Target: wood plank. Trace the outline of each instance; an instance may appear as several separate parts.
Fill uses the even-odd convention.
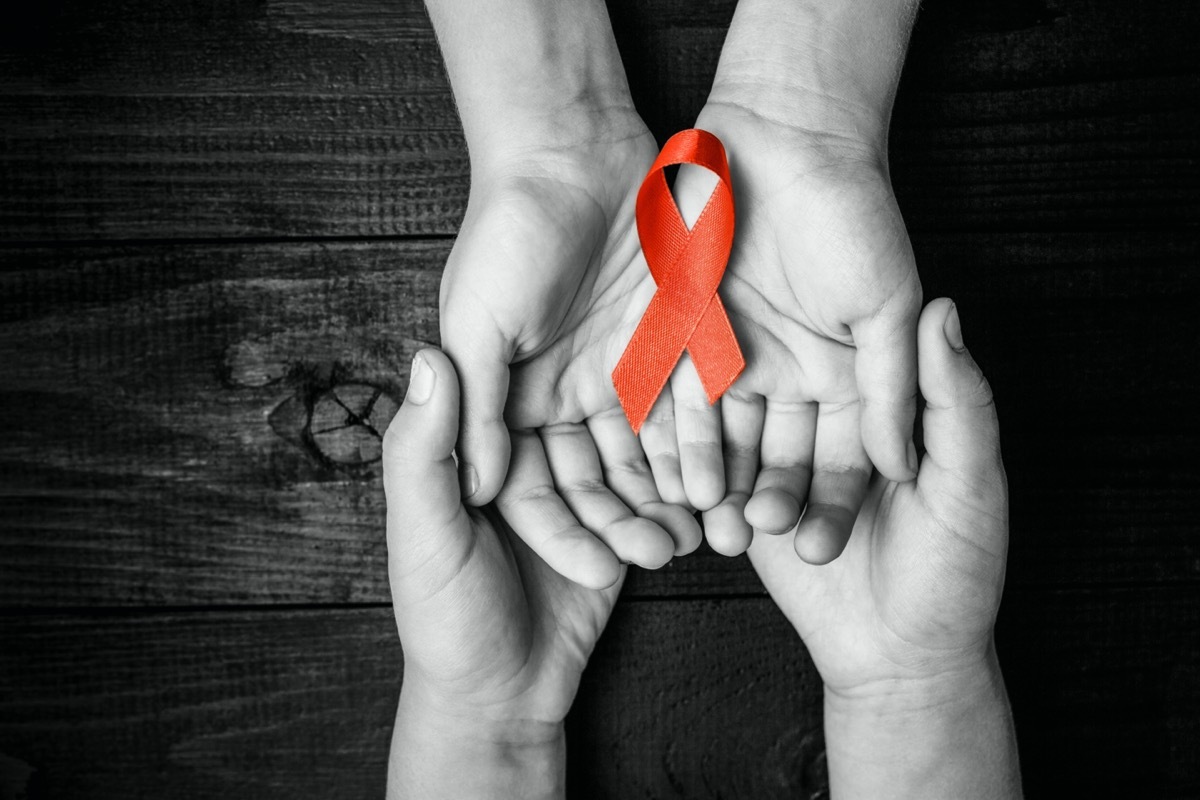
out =
[[[136,0],[99,4],[68,0],[41,6],[33,23],[0,36],[0,241],[452,234],[462,214],[469,185],[465,149],[431,29],[418,0],[360,0],[332,5],[305,0],[158,3]],[[965,10],[947,0],[930,1],[916,33],[894,123],[893,172],[910,226],[920,230],[1193,225],[1200,205],[1200,146],[1193,135],[1200,111],[1179,99],[1197,94],[1200,79],[1187,34],[1200,23],[1200,9],[1163,0],[1135,4],[1089,0],[989,3]],[[658,137],[692,124],[708,90],[734,0],[658,0],[652,3],[615,0],[611,10],[636,99]]]
[[[1200,792],[1200,595],[1194,586],[1162,592],[1155,588],[1090,591],[1007,591],[997,633],[998,649],[1014,710],[1028,797],[1196,797]],[[1104,729],[1118,719],[1119,733],[1109,736]]]
[[[30,774],[44,798],[209,797],[248,792],[257,797],[379,797],[402,665],[389,608],[354,610],[224,612],[0,617],[0,760],[11,774]],[[815,797],[823,779],[819,679],[796,636],[768,599],[622,603],[598,649],[569,722],[571,797]],[[1007,599],[999,646],[1015,707],[1028,796],[1184,797],[1200,789],[1200,592],[1193,588],[1018,593]]]
[[[1194,797],[1200,788],[1200,733],[1200,599],[1195,586],[1184,590],[1122,589],[1093,592],[1009,592],[1002,610],[998,642],[1017,722],[1023,769],[1031,797],[1067,797],[1080,790],[1085,796]],[[1103,730],[1117,719],[1120,732],[1111,738]],[[1110,772],[1110,765],[1124,763]]]
[[[387,600],[377,437],[366,428],[351,429],[347,438],[314,437],[311,422],[337,403],[375,401],[377,430],[403,395],[410,358],[418,347],[437,340],[437,290],[447,242],[55,248],[0,252],[0,364],[0,415],[10,430],[0,441],[0,606],[38,607],[373,602]],[[1197,393],[1189,349],[1199,337],[1200,274],[1195,271],[1196,234],[1142,234],[927,235],[916,240],[929,296],[949,292],[961,305],[967,341],[997,387],[1013,498],[1013,581],[1017,586],[1195,580],[1200,576],[1200,547],[1195,524],[1200,477],[1194,458],[1200,435],[1190,398]],[[628,589],[635,596],[762,592],[744,559],[727,560],[706,550],[654,573],[636,573]]]

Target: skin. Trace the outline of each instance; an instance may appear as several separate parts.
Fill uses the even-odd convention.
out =
[[[603,3],[581,0],[555,5],[532,0],[516,4],[480,6],[447,0],[428,4],[459,105],[472,159],[472,188],[466,216],[445,270],[441,297],[442,341],[465,383],[460,452],[463,492],[471,506],[495,501],[536,553],[562,574],[593,589],[610,585],[622,561],[651,569],[698,547],[702,533],[688,509],[663,499],[643,446],[628,429],[607,376],[641,313],[632,306],[647,303],[654,285],[640,256],[633,218],[633,193],[656,153],[655,143],[632,106]],[[677,455],[650,461],[678,465]]]
[[[915,324],[921,296],[910,247],[888,183],[883,152],[895,78],[912,13],[895,11],[886,63],[865,71],[879,81],[821,84],[805,72],[838,75],[838,69],[811,67],[804,51],[762,35],[761,11],[785,17],[812,4],[740,3],[709,103],[697,123],[721,135],[732,155],[740,230],[721,292],[750,367],[718,406],[709,407],[690,361],[682,359],[638,439],[631,436],[608,378],[655,289],[638,246],[633,210],[636,191],[657,147],[633,108],[602,2],[463,5],[463,0],[431,0],[429,6],[459,106],[472,159],[472,192],[463,224],[443,278],[442,342],[463,377],[462,484],[469,504],[498,503],[536,553],[555,568],[590,587],[604,586],[621,561],[653,569],[696,548],[701,535],[689,512],[705,510],[704,531],[715,550],[732,556],[747,549],[753,531],[794,534],[796,551],[814,564],[834,559],[846,542],[873,465],[889,478],[908,481],[916,472],[910,441],[915,389]],[[795,87],[771,87],[778,74],[812,87],[788,108],[819,126],[766,121],[756,109]],[[686,220],[694,217],[710,192],[709,176],[681,170],[675,193]],[[757,76],[745,67],[759,40],[763,68]],[[831,22],[865,25],[880,15],[869,15]],[[861,57],[878,61],[874,46]]]
[[[564,578],[540,559],[494,514],[463,506],[452,452],[457,438],[460,394],[457,378],[448,358],[437,350],[424,350],[416,356],[408,397],[391,424],[384,439],[384,484],[388,506],[387,525],[389,575],[397,625],[404,651],[404,678],[389,764],[388,797],[561,797],[565,771],[563,721],[574,697],[586,662],[610,615],[624,577],[622,566],[609,587],[594,591]]]
[[[710,96],[696,124],[719,135],[730,150],[740,224],[722,296],[740,315],[739,333],[750,349],[747,372],[721,403],[728,496],[703,518],[708,540],[720,553],[740,553],[750,544],[752,532],[788,535],[801,558],[812,564],[829,563],[845,548],[874,466],[887,479],[903,482],[915,476],[916,454],[910,441],[916,394],[916,324],[922,292],[910,243],[887,173],[887,127],[916,4],[903,0],[866,4],[838,0],[740,0],[727,37]],[[684,209],[695,208],[704,186],[692,188],[697,175],[681,171],[677,187]]]
[[[1007,480],[1000,457],[998,424],[991,388],[963,345],[960,319],[952,302],[942,299],[929,304],[919,320],[919,366],[925,451],[916,481],[897,483],[878,478],[873,481],[844,553],[833,563],[817,567],[794,557],[789,541],[757,534],[749,551],[751,562],[769,592],[804,641],[825,683],[826,735],[832,794],[838,797],[1019,797],[1020,787],[1014,731],[993,642],[993,630],[1003,587],[1008,539]]]
[[[925,399],[923,456],[917,481],[900,483],[879,479],[873,485],[844,555],[828,566],[803,563],[784,537],[757,534],[748,552],[766,588],[804,640],[824,681],[826,742],[832,794],[837,797],[1014,798],[1021,795],[1012,720],[993,645],[993,629],[1003,584],[1008,532],[1007,494],[991,390],[961,341],[961,325],[952,302],[938,299],[920,319],[920,387]],[[610,615],[621,579],[605,590],[590,590],[564,578],[544,563],[499,520],[462,505],[452,455],[458,424],[458,386],[452,366],[440,352],[420,353],[407,399],[384,437],[384,481],[388,504],[389,576],[406,665],[389,768],[389,797],[562,797],[565,769],[563,726],[587,660]]]

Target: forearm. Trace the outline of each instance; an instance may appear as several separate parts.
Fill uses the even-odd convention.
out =
[[[1013,720],[994,649],[979,669],[920,684],[898,684],[849,693],[825,690],[825,729],[831,796],[840,800],[887,797],[894,798],[1008,800],[1022,796]]]
[[[492,800],[559,800],[565,796],[565,738],[562,726],[536,722],[500,724],[456,715],[420,696],[420,692],[402,690],[390,750],[386,797],[396,800]]]
[[[569,146],[582,139],[595,139],[595,127],[610,118],[636,119],[604,0],[427,0],[427,7],[438,37],[473,160],[489,156],[494,150],[520,145]]]
[[[721,55],[710,102],[726,102],[745,107],[781,122],[817,132],[851,137],[884,149],[893,100],[917,8],[917,0],[740,0]]]

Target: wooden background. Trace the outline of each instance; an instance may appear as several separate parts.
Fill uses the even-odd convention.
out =
[[[368,427],[328,436],[319,423],[339,405],[373,406],[381,424],[403,393],[413,349],[437,340],[436,288],[469,188],[464,143],[429,24],[417,0],[46,0],[0,26],[0,791],[0,798],[379,797],[402,664],[388,605],[377,438]],[[897,107],[891,148],[895,180],[929,298],[949,293],[962,307],[967,341],[997,390],[1013,497],[1012,555],[998,642],[1015,709],[1029,797],[1200,797],[1200,434],[1196,348],[1200,338],[1200,72],[1194,50],[1200,6],[1175,0],[929,0],[918,24]],[[574,797],[824,797],[818,680],[802,648],[744,561],[703,552],[632,580],[590,669],[569,726]],[[691,122],[704,100],[734,0],[613,0],[610,5],[638,104],[660,139]]]

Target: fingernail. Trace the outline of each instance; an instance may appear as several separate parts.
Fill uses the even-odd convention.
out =
[[[468,463],[464,462],[460,462],[460,479],[464,498],[469,498],[477,492],[479,485],[478,475],[474,467]]]
[[[432,395],[437,376],[419,352],[413,359],[410,371],[410,376],[406,399],[410,404],[421,405],[427,402]]]
[[[907,464],[911,472],[915,474],[919,471],[919,463],[915,444],[910,440],[907,446]]]
[[[954,350],[961,353],[965,348],[957,306],[953,305],[944,323],[943,330],[947,341]]]

